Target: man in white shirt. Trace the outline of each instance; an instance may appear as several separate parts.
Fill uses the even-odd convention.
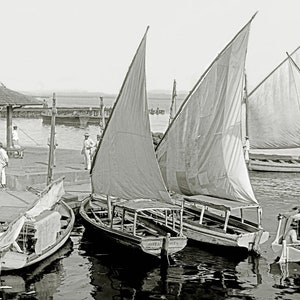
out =
[[[19,141],[18,133],[17,128],[17,126],[13,126],[12,135],[12,143],[14,148],[20,148]]]
[[[3,145],[1,141],[0,144],[0,167],[1,185],[3,189],[5,189],[7,188],[6,183],[6,178],[5,169],[8,165],[8,156],[6,151],[3,147]]]
[[[95,146],[95,144],[89,136],[88,132],[87,134],[86,132],[84,136],[83,147],[81,152],[84,156],[85,168],[85,170],[90,170],[91,168],[91,161],[92,159],[93,149]]]
[[[250,143],[248,137],[249,136],[245,136],[245,143],[243,147],[244,149],[244,154],[245,160],[247,164],[249,163],[249,159]]]

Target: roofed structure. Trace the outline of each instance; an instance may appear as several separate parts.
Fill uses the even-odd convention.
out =
[[[0,88],[0,106],[11,106],[38,105],[42,105],[43,103],[42,101],[35,98],[34,97],[25,95],[7,88],[1,83]]]

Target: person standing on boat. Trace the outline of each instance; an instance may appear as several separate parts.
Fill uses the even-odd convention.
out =
[[[5,189],[7,188],[6,183],[6,178],[5,169],[8,165],[8,160],[9,162],[8,156],[6,151],[3,147],[3,145],[1,141],[0,144],[0,167],[1,185],[3,189]]]
[[[245,136],[245,143],[243,149],[244,147],[244,154],[245,160],[247,164],[249,163],[249,159],[250,143],[248,137],[249,136]]]
[[[287,244],[296,244],[300,245],[300,240],[298,239],[297,226],[297,221],[293,221],[290,226],[290,230],[287,233],[285,239]]]
[[[91,168],[91,164],[93,152],[93,148],[95,147],[95,144],[91,138],[90,138],[88,133],[85,133],[84,136],[83,147],[81,152],[84,156],[85,170],[90,170]]]

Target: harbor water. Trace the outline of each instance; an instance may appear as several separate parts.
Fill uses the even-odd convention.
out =
[[[170,266],[166,269],[161,269],[159,264],[150,264],[146,262],[138,263],[124,259],[121,253],[117,254],[107,251],[106,245],[96,244],[97,237],[88,236],[79,220],[74,229],[70,241],[55,255],[33,269],[9,274],[1,274],[0,294],[2,299],[59,299],[63,300],[72,299],[173,299],[257,299],[261,300],[272,299],[300,299],[300,264],[292,263],[282,266],[274,263],[275,257],[270,246],[275,236],[278,213],[290,210],[299,204],[300,190],[300,173],[282,173],[250,172],[250,177],[254,192],[263,209],[263,227],[270,232],[270,239],[261,246],[261,257],[240,256],[235,253],[228,253],[217,251],[197,245],[189,245],[175,256],[175,265]],[[50,125],[43,125],[41,119],[14,119],[13,123],[19,126],[20,143],[25,146],[46,147]],[[85,128],[77,128],[60,125],[56,128],[59,147],[67,149],[81,149],[84,132],[89,132],[94,140],[99,129],[96,125]],[[152,132],[164,132],[168,123],[168,111],[163,115],[150,115]],[[5,141],[5,120],[0,119],[0,139]],[[167,109],[169,101],[163,102]],[[151,106],[151,101],[149,107],[156,107],[156,103]],[[164,108],[161,102],[159,107]]]

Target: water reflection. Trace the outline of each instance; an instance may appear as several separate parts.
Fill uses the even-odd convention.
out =
[[[273,287],[281,289],[286,288],[290,288],[295,290],[293,291],[297,291],[300,292],[300,262],[296,263],[295,262],[291,262],[289,263],[274,263],[270,265],[270,273],[273,275],[274,283]]]
[[[67,257],[72,251],[72,241],[68,239],[68,242],[58,251],[53,255],[36,266],[25,270],[26,271],[19,271],[2,273],[0,277],[1,283],[1,287],[0,291],[1,299],[51,299],[57,290],[61,283],[61,277],[64,271],[62,264],[62,258]]]
[[[177,253],[176,257],[175,264],[166,268],[162,268],[159,263],[153,264],[146,263],[146,261],[136,261],[128,260],[122,255],[107,251],[109,249],[103,245],[96,244],[91,241],[89,236],[84,233],[82,238],[80,247],[82,255],[86,256],[91,263],[90,269],[91,283],[95,286],[92,295],[95,299],[198,299],[204,295],[208,299],[225,299],[229,296],[239,297],[242,289],[239,283],[235,268],[237,264],[241,261],[238,257],[230,255],[226,256],[214,255],[211,252],[205,251],[193,246],[188,246],[181,252]],[[243,299],[246,299],[244,294],[242,294]]]

